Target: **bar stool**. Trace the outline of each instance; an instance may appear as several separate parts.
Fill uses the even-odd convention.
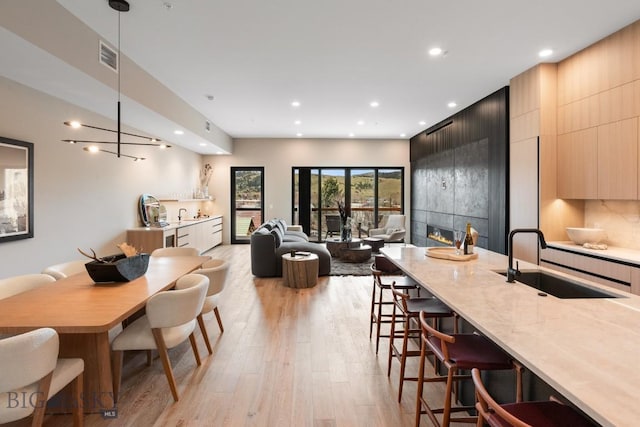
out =
[[[474,368],[482,370],[501,370],[516,369],[516,401],[520,402],[522,398],[522,366],[511,358],[499,347],[486,337],[475,333],[456,333],[449,335],[434,329],[427,321],[429,314],[421,312],[419,316],[421,329],[421,345],[419,375],[417,394],[415,426],[419,427],[421,414],[426,413],[435,426],[448,427],[451,421],[460,422],[477,423],[478,417],[468,416],[452,418],[450,413],[472,410],[473,406],[452,408],[451,398],[454,382],[471,378],[471,374],[458,374],[458,370],[470,370]],[[425,382],[446,382],[446,388],[443,408],[431,408],[423,396],[423,386]],[[447,369],[447,376],[424,377],[426,353],[432,352],[435,356]],[[442,423],[438,422],[435,414],[442,414]]]
[[[394,300],[391,323],[389,346],[388,365],[388,371],[387,375],[390,376],[392,360],[395,358],[399,360],[400,364],[400,368],[398,398],[399,403],[402,398],[403,384],[405,380],[410,381],[417,381],[420,377],[407,377],[405,373],[406,363],[408,357],[417,357],[421,355],[421,350],[408,350],[410,338],[419,338],[421,330],[418,323],[416,327],[412,327],[411,322],[413,321],[417,323],[417,319],[420,313],[425,313],[425,316],[429,318],[436,323],[438,319],[449,317],[454,317],[454,331],[457,332],[457,323],[454,312],[448,307],[435,297],[423,298],[410,298],[410,296],[399,289],[393,284],[390,285]],[[402,330],[396,330],[396,321],[399,319],[404,323]],[[398,348],[395,344],[395,338],[402,338],[402,347]],[[399,309],[401,314],[397,315]]]
[[[391,282],[399,289],[406,293],[412,289],[418,289],[419,293],[419,286],[411,279],[405,276],[399,275],[388,276],[389,271],[382,270],[386,267],[384,263],[378,259],[385,259],[377,256],[374,263],[372,263],[370,267],[373,279],[371,302],[370,325],[370,339],[372,338],[373,326],[376,323],[376,354],[378,354],[380,337],[386,338],[390,335],[381,334],[381,324],[391,324],[392,313],[383,312],[383,306],[388,306],[394,304],[393,300],[384,300],[384,290],[391,290]],[[383,276],[387,276],[385,279],[388,282],[383,282]]]
[[[520,427],[542,426],[551,427],[571,426],[576,427],[591,427],[595,425],[585,417],[569,406],[563,404],[552,397],[549,401],[543,401],[523,402],[499,405],[489,394],[482,382],[480,372],[477,368],[473,368],[471,374],[475,386],[477,402],[475,406],[479,415],[478,426],[483,426],[483,419],[492,427],[503,427],[507,426]]]

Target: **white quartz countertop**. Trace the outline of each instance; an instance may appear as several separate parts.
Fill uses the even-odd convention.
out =
[[[139,227],[133,228],[130,230],[162,230],[167,231],[183,227],[189,226],[203,222],[209,221],[213,219],[221,218],[223,215],[212,215],[208,217],[203,217],[196,219],[196,218],[179,221],[173,222],[169,222],[167,226],[163,227]]]
[[[640,297],[588,282],[592,286],[620,295],[625,298],[587,299],[560,299],[553,296],[539,296],[537,289],[518,283],[507,283],[504,277],[494,271],[506,271],[508,260],[504,255],[477,248],[478,259],[463,262],[430,258],[425,255],[426,248],[386,247],[380,251],[403,270],[515,358],[599,423],[606,426],[635,426],[640,418],[640,405],[635,404],[640,388],[640,370],[636,368],[640,355]],[[520,260],[520,270],[545,269]],[[558,272],[553,274],[571,277]]]
[[[548,247],[568,250],[573,252],[585,254],[618,261],[640,265],[640,251],[636,250],[618,247],[610,246],[603,250],[591,249],[586,248],[580,245],[575,244],[570,241],[557,241],[552,242],[547,242]]]

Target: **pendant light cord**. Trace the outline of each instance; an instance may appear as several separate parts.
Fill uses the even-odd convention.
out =
[[[120,43],[121,27],[121,11],[118,11],[118,74],[118,84],[117,82],[118,90],[117,113],[117,157],[120,157],[121,153],[121,107],[120,96],[121,90],[120,86],[121,64],[121,47]]]

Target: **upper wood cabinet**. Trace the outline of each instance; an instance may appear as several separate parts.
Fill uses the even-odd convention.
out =
[[[558,197],[568,199],[595,199],[634,200],[638,199],[639,180],[638,119],[632,118],[561,135],[558,136],[557,156]]]
[[[557,183],[558,197],[566,199],[596,199],[598,195],[598,159],[597,128],[591,128],[585,130],[559,135],[557,143]]]
[[[597,168],[598,186],[597,197],[601,199],[634,200],[638,198],[638,118],[632,118],[598,127],[598,151]]]

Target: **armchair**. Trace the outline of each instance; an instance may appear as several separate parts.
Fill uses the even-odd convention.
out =
[[[384,239],[385,242],[403,242],[406,233],[405,226],[405,215],[392,214],[388,216],[385,226],[378,228],[373,228],[369,229],[368,233],[370,237],[375,237]]]

